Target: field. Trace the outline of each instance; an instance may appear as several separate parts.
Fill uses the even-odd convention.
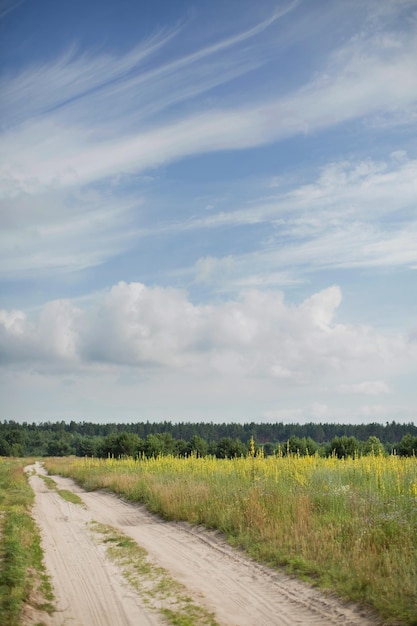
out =
[[[408,458],[373,456],[342,460],[315,456],[264,457],[253,453],[249,457],[233,459],[159,457],[155,459],[47,459],[45,463],[50,472],[73,477],[88,490],[106,488],[134,501],[145,503],[149,509],[169,520],[183,520],[221,530],[232,544],[243,548],[253,557],[274,567],[281,567],[321,587],[334,590],[343,598],[359,602],[376,610],[387,624],[417,624],[417,461],[415,457]]]

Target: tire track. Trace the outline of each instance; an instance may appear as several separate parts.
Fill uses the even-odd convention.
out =
[[[29,480],[35,493],[34,518],[41,529],[42,546],[44,551],[45,565],[52,579],[57,608],[57,612],[49,618],[42,620],[51,626],[159,626],[163,623],[157,615],[150,613],[146,607],[141,604],[141,600],[125,582],[117,568],[105,555],[105,548],[94,541],[87,525],[93,519],[90,511],[65,501],[58,493],[49,490],[42,479],[36,475],[32,475]],[[40,473],[40,465],[35,468]]]
[[[149,513],[143,506],[126,502],[114,495],[102,492],[85,492],[70,479],[55,476],[58,487],[69,489],[81,496],[92,518],[100,522],[114,527],[133,539],[146,550],[154,563],[166,569],[175,578],[189,589],[191,595],[213,613],[222,626],[291,626],[299,624],[305,626],[369,626],[378,622],[359,610],[356,606],[346,605],[301,582],[257,563],[230,547],[217,533],[194,527],[184,523],[166,522]],[[147,622],[139,621],[141,625]]]

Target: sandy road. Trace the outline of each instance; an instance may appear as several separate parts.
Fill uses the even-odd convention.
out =
[[[88,525],[94,517],[89,510],[65,501],[56,491],[49,490],[39,475],[32,475],[29,480],[35,493],[34,518],[40,528],[46,568],[52,579],[57,611],[50,619],[41,618],[50,626],[143,626],[161,626],[162,620],[156,615],[148,611],[137,596],[128,586],[115,565],[105,556],[105,547],[96,542]],[[35,467],[38,474],[47,474],[38,463]]]
[[[133,539],[146,550],[154,563],[166,569],[176,579],[186,586],[191,596],[199,603],[215,614],[218,623],[224,626],[325,626],[329,625],[364,626],[376,624],[354,607],[346,606],[310,587],[252,561],[226,544],[217,534],[182,523],[167,523],[148,513],[144,507],[126,502],[113,495],[101,492],[85,492],[70,479],[54,476],[59,488],[68,489],[79,495],[86,504],[86,509],[65,501],[55,492],[49,491],[40,477],[35,475],[30,478],[36,497],[34,516],[41,529],[46,565],[52,577],[59,610],[51,620],[51,625],[104,626],[156,626],[162,623],[158,616],[146,609],[139,596],[127,587],[116,567],[106,558],[103,547],[94,542],[87,524],[93,520],[112,526]],[[35,471],[45,473],[38,463]]]

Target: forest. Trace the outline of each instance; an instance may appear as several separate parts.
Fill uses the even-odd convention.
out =
[[[191,455],[204,456],[210,455],[220,458],[230,458],[248,455],[248,444],[252,438],[258,450],[262,449],[264,456],[289,453],[302,455],[318,453],[321,457],[334,455],[340,458],[357,455],[378,454],[397,454],[401,456],[417,455],[417,426],[413,423],[401,424],[396,422],[359,424],[317,423],[242,423],[170,422],[102,423],[65,421],[34,423],[21,423],[11,420],[0,422],[0,456],[80,456],[109,457],[156,457],[162,455],[187,456]]]

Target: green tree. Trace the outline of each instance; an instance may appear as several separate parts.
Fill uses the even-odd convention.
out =
[[[69,443],[64,436],[58,436],[52,439],[48,443],[47,448],[47,452],[48,456],[68,456],[73,453],[73,451]]]
[[[11,454],[11,445],[2,436],[0,439],[0,456],[10,456]]]
[[[205,439],[197,435],[193,435],[188,443],[187,448],[187,454],[194,454],[199,457],[205,457],[208,453],[208,444]]]
[[[125,456],[128,457],[133,457],[137,455],[141,449],[142,442],[138,435],[134,433],[128,433],[124,431],[119,433],[114,432],[107,435],[97,452],[99,456],[104,457],[112,456],[118,458]]]
[[[378,437],[374,436],[370,436],[364,445],[363,450],[363,454],[367,456],[372,455],[376,456],[383,455],[385,456],[385,449]]]
[[[76,455],[81,457],[85,456],[89,457],[98,456],[99,446],[103,444],[103,440],[98,437],[85,436],[81,436],[75,441],[74,447]]]
[[[215,454],[217,458],[233,458],[243,456],[247,454],[247,446],[238,439],[233,439],[230,437],[224,437],[217,443]]]
[[[358,453],[359,447],[359,442],[355,437],[351,436],[343,436],[339,437],[334,437],[331,442],[330,448],[331,454],[335,454],[339,458],[355,457]]]
[[[268,456],[273,456],[275,451],[275,447],[273,443],[271,442],[267,442],[263,444],[263,452],[265,457]]]
[[[294,435],[289,438],[286,447],[283,447],[283,453],[298,454],[302,456],[309,455],[314,455],[318,448],[317,444],[313,440],[311,437],[306,437],[300,438]]]
[[[101,446],[98,449],[98,456],[105,458],[112,456],[116,456],[115,452],[116,446],[117,434],[113,432],[108,434],[104,439]]]
[[[146,439],[142,448],[142,449],[146,457],[157,457],[162,455],[173,454],[175,453],[175,447],[176,443],[172,436],[168,433],[159,433],[155,434],[149,434]]]
[[[176,440],[174,454],[179,457],[183,457],[187,456],[188,452],[188,442],[181,438],[181,439]]]
[[[400,456],[417,456],[417,437],[410,434],[406,434],[401,440],[398,446],[398,452]]]
[[[133,433],[122,432],[116,436],[114,454],[117,458],[122,457],[133,457],[137,455],[139,451],[141,444],[141,440],[137,434]]]

